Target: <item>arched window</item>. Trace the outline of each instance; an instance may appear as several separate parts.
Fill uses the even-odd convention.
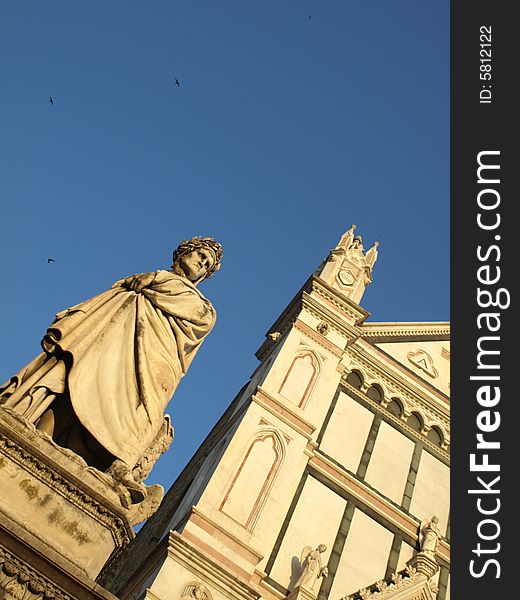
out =
[[[394,398],[393,398],[386,407],[387,411],[393,415],[399,418],[400,418],[403,412],[403,408],[401,403],[398,399]]]
[[[297,354],[293,360],[285,377],[279,389],[279,393],[299,407],[303,407],[308,399],[318,375],[319,371],[319,363],[315,355],[310,351],[302,351]]]
[[[251,531],[257,521],[285,454],[285,444],[280,434],[271,429],[258,431],[251,442],[236,472],[220,506],[220,510]]]
[[[409,426],[414,430],[420,433],[421,432],[423,428],[423,424],[422,420],[418,414],[416,413],[412,413],[408,419],[407,422],[408,426]]]
[[[378,385],[374,383],[367,391],[367,396],[372,400],[378,403],[382,402],[384,396],[382,388]]]
[[[442,446],[443,437],[441,432],[438,427],[433,426],[428,432],[426,437],[429,440],[434,444],[440,447]]]
[[[358,371],[354,370],[350,372],[346,378],[346,382],[353,386],[355,388],[359,390],[361,389],[363,383],[363,379],[361,375]]]

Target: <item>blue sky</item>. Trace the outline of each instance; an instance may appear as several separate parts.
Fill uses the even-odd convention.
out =
[[[377,239],[381,248],[373,280],[362,301],[374,321],[449,320],[449,2],[436,0],[219,1],[122,1],[50,2],[3,2],[0,6],[0,60],[1,94],[0,165],[2,292],[1,296],[3,341],[0,351],[0,381],[4,381],[40,352],[39,341],[56,312],[101,292],[126,275],[168,267],[177,242],[195,235],[212,235],[224,245],[223,269],[200,287],[213,302],[218,313],[217,326],[205,342],[169,407],[176,433],[170,452],[162,457],[147,481],[168,487],[256,366],[255,352],[273,322],[347,228],[355,222],[367,248]]]

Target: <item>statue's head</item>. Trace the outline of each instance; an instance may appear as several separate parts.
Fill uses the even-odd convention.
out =
[[[222,245],[210,237],[202,237],[196,236],[189,240],[182,241],[173,253],[173,269],[187,278],[194,283],[197,283],[203,279],[210,277],[214,272],[220,269],[222,254]]]
[[[356,248],[361,248],[363,247],[362,242],[362,238],[360,235],[356,235],[353,239],[353,241],[351,247]]]
[[[318,547],[318,549],[320,553],[324,553],[327,549],[327,546],[324,544],[320,544]]]

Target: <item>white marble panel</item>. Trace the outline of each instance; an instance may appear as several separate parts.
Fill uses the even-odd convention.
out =
[[[304,547],[309,545],[315,548],[320,544],[326,544],[327,550],[323,555],[324,564],[328,561],[346,505],[346,501],[334,492],[313,478],[308,476],[305,484],[278,553],[270,577],[286,588],[290,588],[299,576],[299,558]]]
[[[356,473],[374,416],[374,414],[348,395],[341,392],[338,398],[335,408],[327,426],[325,433],[320,444],[320,449],[351,471]]]
[[[446,531],[449,515],[450,474],[449,467],[444,464],[424,449],[421,455],[421,458],[411,501],[410,512],[421,521],[428,520],[434,515],[439,516],[439,524],[441,531],[444,535]]]
[[[415,444],[408,438],[386,422],[382,422],[380,426],[368,467],[365,479],[369,484],[396,503],[401,504],[402,498],[408,475]]]
[[[367,586],[384,577],[393,540],[393,534],[380,524],[357,509],[353,517],[339,564],[330,593],[329,598],[336,599],[353,593],[363,587]]]
[[[406,565],[407,561],[411,559],[414,553],[414,548],[410,545],[405,542],[402,542],[398,560],[397,568],[396,571],[398,572],[404,569]]]

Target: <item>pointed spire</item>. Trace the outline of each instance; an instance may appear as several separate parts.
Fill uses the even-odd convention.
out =
[[[379,242],[375,243],[365,254],[361,235],[355,235],[356,225],[352,224],[350,228],[343,234],[337,245],[316,271],[316,275],[345,295],[356,302],[360,301],[366,287],[372,280],[372,269],[377,259]]]
[[[356,225],[352,224],[350,228],[347,232],[344,233],[339,242],[337,247],[343,247],[348,249],[352,243],[352,242],[354,238],[354,230],[356,229]]]
[[[366,252],[365,257],[366,263],[367,265],[371,270],[377,259],[379,242],[377,240],[372,247]]]

